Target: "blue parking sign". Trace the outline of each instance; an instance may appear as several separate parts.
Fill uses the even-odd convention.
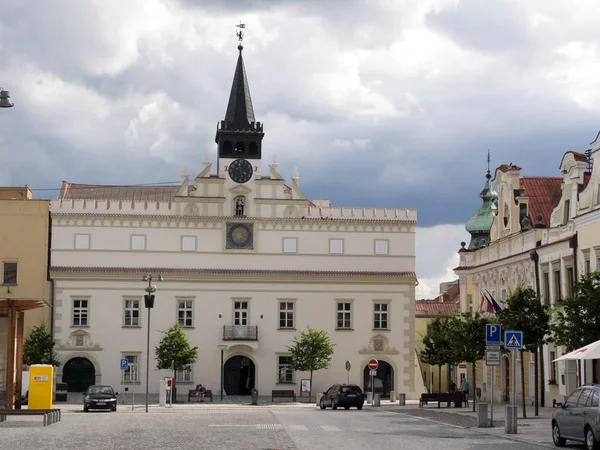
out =
[[[125,358],[124,358],[120,360],[120,368],[124,370],[127,370],[128,368],[128,360]]]
[[[502,341],[501,336],[501,328],[500,324],[486,324],[486,345],[500,345]]]

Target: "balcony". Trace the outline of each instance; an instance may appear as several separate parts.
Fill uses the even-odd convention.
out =
[[[238,341],[258,341],[258,326],[248,325],[223,325],[223,340],[227,340],[229,341],[233,340]]]

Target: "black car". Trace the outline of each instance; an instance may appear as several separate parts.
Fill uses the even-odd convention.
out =
[[[117,398],[118,392],[114,392],[111,386],[103,385],[91,385],[84,394],[84,412],[94,409],[103,409],[113,411],[113,412],[117,410]]]
[[[351,407],[355,407],[360,410],[363,408],[365,397],[361,389],[358,385],[350,384],[335,384],[328,389],[323,395],[320,401],[320,408],[325,409],[328,405],[333,409],[337,409],[338,406],[347,409]]]

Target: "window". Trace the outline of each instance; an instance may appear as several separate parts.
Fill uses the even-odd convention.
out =
[[[343,240],[341,239],[330,239],[329,244],[329,253],[332,254],[342,254],[343,252]]]
[[[581,408],[586,406],[586,403],[590,395],[592,390],[589,388],[584,388],[581,393],[578,399],[577,406]]]
[[[196,237],[194,236],[182,236],[181,241],[181,250],[184,251],[196,251]]]
[[[337,302],[337,329],[351,329],[351,303],[343,302]]]
[[[185,327],[193,327],[193,300],[178,300],[178,322],[180,326]]]
[[[181,370],[176,370],[176,381],[180,383],[187,383],[192,382],[193,378],[192,377],[192,369],[191,365],[187,365]]]
[[[248,325],[248,301],[234,301],[234,325]]]
[[[567,292],[566,293],[567,297],[571,297],[573,293],[574,281],[574,271],[573,267],[566,268],[567,272],[567,277],[566,284],[567,282],[566,288]]]
[[[90,247],[90,235],[88,234],[76,234],[75,237],[75,249],[89,249]]]
[[[561,277],[560,270],[556,270],[558,271],[554,271],[555,285],[555,302],[559,302],[560,301],[562,296],[561,291]]]
[[[597,189],[597,195],[596,204],[599,205],[600,205],[600,184],[599,182]]]
[[[136,327],[140,326],[139,322],[140,314],[140,300],[125,300],[124,305],[125,305],[124,316],[124,327]]]
[[[280,301],[279,304],[279,328],[294,328],[294,302]]]
[[[292,356],[278,356],[278,383],[294,383],[294,372],[292,368]]]
[[[581,390],[582,389],[578,389],[570,395],[567,399],[565,403],[565,406],[575,407],[577,404],[578,397],[580,396]]]
[[[296,253],[297,251],[297,238],[283,238],[283,252],[286,253]]]
[[[501,292],[501,300],[502,304],[506,303],[507,293],[506,289],[502,289]]]
[[[146,236],[144,235],[132,235],[131,238],[131,250],[145,250],[146,248]]]
[[[380,255],[387,255],[389,252],[389,241],[387,240],[375,240],[375,254]]]
[[[374,329],[388,329],[388,303],[374,303]]]
[[[122,358],[127,359],[128,363],[128,368],[122,371],[123,373],[123,383],[132,383],[139,382],[138,371],[138,355],[123,355]]]
[[[3,262],[3,285],[17,285],[17,274],[18,262]]]
[[[585,275],[589,275],[591,272],[591,262],[588,258],[587,260],[586,258],[584,267]]]
[[[550,380],[554,380],[555,384],[557,381],[556,362],[553,361],[556,359],[556,352],[551,350],[550,355],[550,363],[551,361],[550,370]]]
[[[570,200],[565,200],[564,204],[563,219],[563,225],[565,225],[568,223],[570,216]]]
[[[543,276],[544,280],[544,304],[548,306],[550,305],[550,295],[551,297],[550,290],[549,274],[548,272],[544,272]]]
[[[73,315],[72,326],[89,326],[88,317],[88,300],[73,300]]]
[[[596,261],[596,271],[599,272],[600,272],[600,257],[598,257]]]
[[[592,396],[591,395],[590,406],[593,407],[598,407],[599,405],[599,396],[598,391],[594,390]]]
[[[469,312],[472,312],[473,308],[473,301],[472,294],[468,294],[467,296],[468,304],[468,308]]]

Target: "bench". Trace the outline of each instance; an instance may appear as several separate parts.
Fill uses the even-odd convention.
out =
[[[201,398],[199,394],[197,398],[196,395],[195,389],[193,389],[188,391],[188,402],[191,402],[193,397],[197,402],[201,402],[200,401]],[[210,398],[210,401],[213,402],[213,396],[212,391],[207,389],[204,393],[204,399]]]
[[[0,409],[0,422],[5,422],[8,416],[30,416],[39,415],[43,416],[43,427],[55,423],[61,420],[61,409],[13,409],[10,410],[6,409]]]
[[[292,398],[295,403],[296,401],[296,395],[294,391],[295,390],[272,390],[272,403],[274,400],[274,398]]]
[[[451,393],[422,393],[419,402],[419,407],[422,408],[424,404],[428,404],[428,402],[437,403],[439,409],[442,403],[446,403],[449,408],[451,403],[454,403],[456,407],[462,407],[464,403],[468,407],[468,401],[465,394],[462,392],[455,392]]]

